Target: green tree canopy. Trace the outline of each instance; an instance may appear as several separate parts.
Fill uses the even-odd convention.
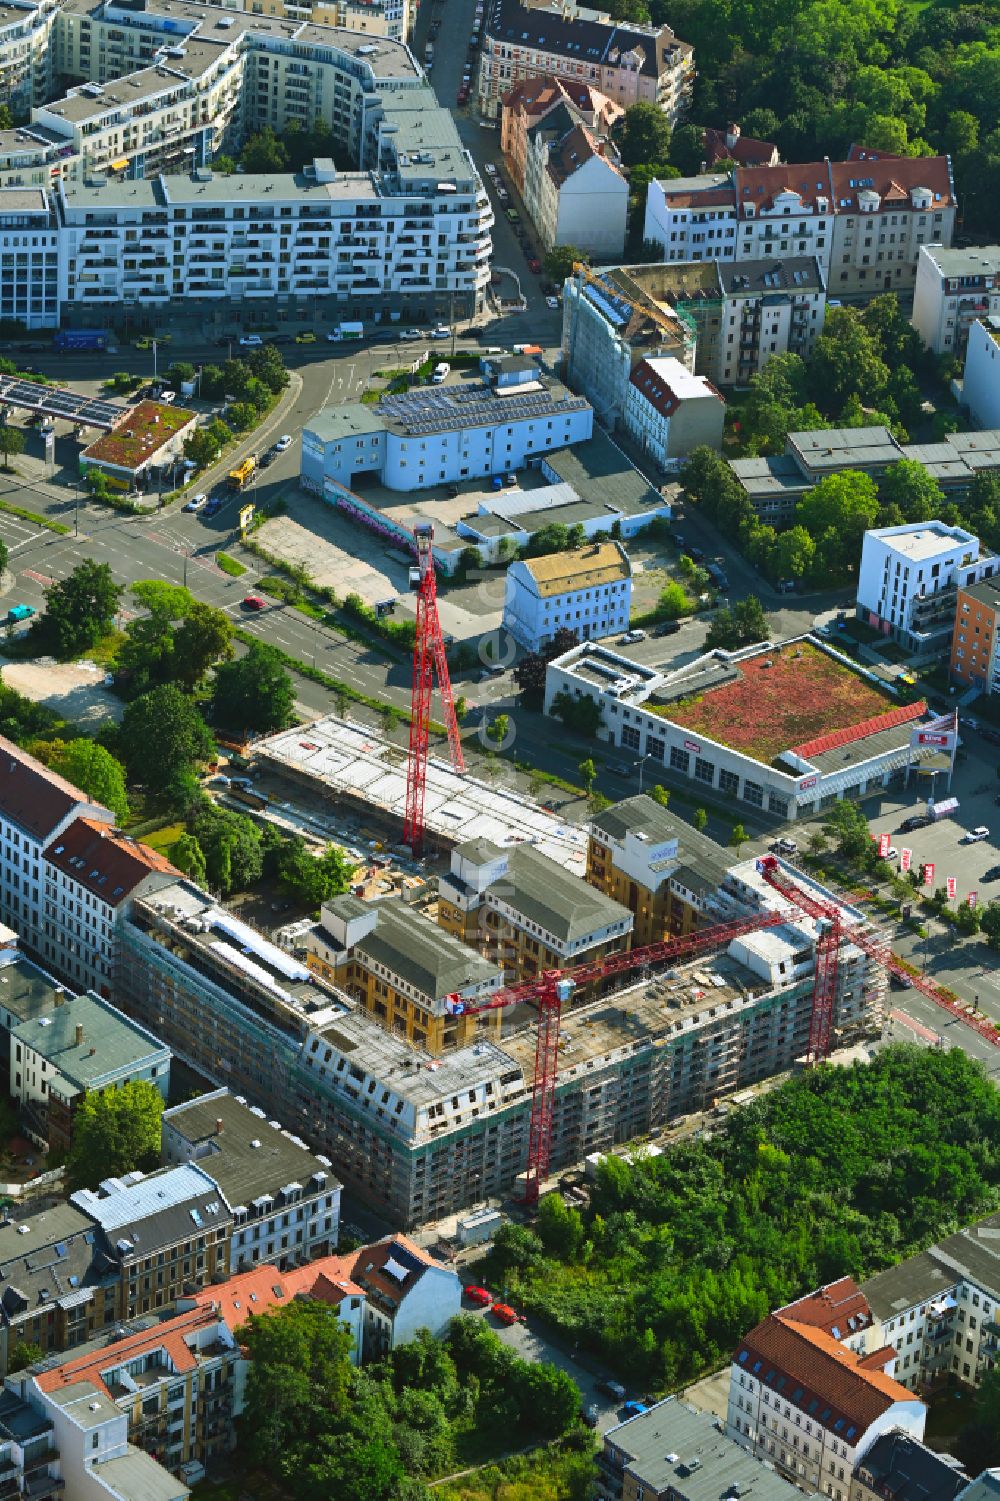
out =
[[[562,285],[573,273],[574,265],[579,262],[587,263],[588,258],[585,253],[571,245],[551,246],[543,258],[543,267],[545,274],[551,281]]]
[[[205,799],[194,814],[190,830],[203,853],[208,883],[211,889],[225,895],[248,889],[256,883],[262,875],[264,854],[261,828],[248,816],[221,808]]]
[[[91,648],[111,630],[123,591],[122,587],[115,584],[110,566],[86,558],[64,579],[48,586],[45,591],[45,611],[33,624],[32,633],[59,658],[66,659]]]
[[[889,466],[878,482],[878,495],[883,506],[893,506],[897,508],[904,522],[921,522],[937,518],[944,503],[944,495],[938,483],[928,472],[924,465],[915,460],[902,459]]]
[[[236,1332],[249,1359],[243,1420],[241,1427],[242,1442],[251,1461],[267,1468],[279,1456],[298,1449],[304,1426],[317,1421],[322,1407],[336,1411],[343,1406],[350,1386],[351,1335],[334,1308],[320,1301],[295,1300],[286,1306],[251,1320]]]
[[[861,471],[848,470],[824,478],[796,503],[795,520],[814,538],[816,546],[815,567],[830,579],[840,579],[857,564],[865,531],[876,525],[879,512],[878,494],[873,480]]]
[[[280,653],[264,642],[253,642],[243,657],[222,665],[217,669],[214,700],[214,714],[217,722],[235,730],[271,730],[284,728],[292,722],[295,696],[293,682],[282,662]]]
[[[123,765],[103,746],[85,737],[81,737],[62,745],[48,760],[48,764],[58,773],[86,793],[90,799],[112,810],[120,826],[128,821],[129,810]]]
[[[204,885],[207,880],[207,866],[204,854],[197,839],[192,833],[185,832],[170,846],[169,857],[173,864],[199,885]]]
[[[284,843],[277,853],[277,873],[281,888],[312,909],[318,910],[323,903],[348,890],[355,868],[345,855],[343,849],[331,844],[321,855],[314,854],[300,836],[295,835]]]
[[[119,744],[130,778],[155,790],[165,791],[177,773],[190,772],[211,759],[214,753],[213,739],[198,710],[175,685],[167,683],[143,694],[126,707],[119,732]]]
[[[657,105],[643,100],[628,107],[615,129],[616,141],[624,166],[631,168],[644,163],[659,163],[669,161],[671,133],[668,117]]]
[[[118,1177],[137,1169],[146,1171],[159,1165],[163,1100],[157,1089],[146,1081],[136,1080],[116,1088],[85,1094],[74,1115],[72,1144],[65,1168],[71,1189],[94,1188],[106,1177]]]

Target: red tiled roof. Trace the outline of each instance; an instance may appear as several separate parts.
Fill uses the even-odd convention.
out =
[[[395,1235],[377,1243],[363,1248],[355,1254],[352,1271],[353,1278],[366,1290],[374,1290],[396,1307],[401,1303],[405,1294],[426,1269],[433,1264],[425,1252],[403,1235]],[[386,1264],[393,1256],[394,1250],[397,1246],[419,1263],[415,1276],[404,1285],[384,1270]]]
[[[58,869],[111,906],[118,906],[150,873],[157,872],[174,876],[180,875],[165,856],[109,826],[88,818],[81,817],[74,820],[45,851],[46,858]]]
[[[52,1392],[86,1379],[111,1396],[101,1374],[149,1351],[162,1350],[167,1354],[178,1374],[193,1369],[196,1363],[194,1355],[186,1343],[185,1336],[218,1322],[218,1314],[208,1306],[199,1307],[134,1334],[78,1356],[69,1358],[62,1364],[41,1372],[35,1379],[41,1391]]]
[[[843,1277],[809,1294],[803,1298],[777,1311],[782,1317],[823,1329],[834,1338],[844,1340],[857,1330],[872,1324],[872,1314],[866,1298],[852,1278]]]
[[[575,125],[559,142],[548,158],[548,173],[555,185],[559,187],[592,157],[601,157],[617,175],[622,176],[615,163],[605,156],[599,144],[583,125]]]
[[[728,138],[731,132],[710,127],[705,127],[703,146],[707,166],[711,166],[720,161],[731,160],[748,167],[765,166],[775,161],[778,155],[777,147],[772,143],[740,135],[732,143]]]
[[[852,1444],[897,1402],[913,1402],[913,1394],[882,1371],[863,1367],[860,1358],[823,1330],[774,1313],[749,1333],[736,1349],[735,1362],[749,1374],[822,1426]]]
[[[667,183],[666,188],[666,197],[671,208],[695,208],[723,206],[735,207],[736,201],[733,189],[726,184],[711,189],[671,192]]]
[[[830,163],[829,168],[833,191],[833,199],[837,212],[855,212],[857,204],[857,193],[862,183],[868,186],[884,200],[891,203],[909,203],[911,190],[925,188],[931,190],[933,210],[951,206],[955,203],[949,159],[945,156],[913,158],[858,157],[852,162]],[[859,161],[863,161],[864,175],[859,175]]]
[[[88,804],[90,800],[84,792],[28,754],[5,737],[0,736],[0,808],[5,816],[39,840],[46,839],[75,806]]]
[[[899,706],[850,726],[833,731],[802,743],[791,748],[794,753],[806,759],[810,757],[854,743],[919,718],[926,712],[927,704],[921,699],[912,704]]]

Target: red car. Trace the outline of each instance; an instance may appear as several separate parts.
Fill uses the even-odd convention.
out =
[[[536,258],[529,258],[527,263],[529,271],[533,274],[540,274],[542,269],[542,265],[540,260]]]
[[[462,106],[467,103],[469,96],[469,91],[467,87],[463,85],[459,90],[457,96],[457,102],[458,106]]]
[[[509,1326],[514,1324],[519,1321],[518,1315],[510,1306],[503,1303],[494,1303],[490,1311],[497,1319],[500,1323]]]
[[[258,595],[248,595],[242,601],[242,607],[247,610],[258,611],[265,609],[268,601]]]
[[[492,1302],[492,1296],[485,1288],[475,1285],[471,1285],[464,1288],[465,1295],[468,1300],[475,1305],[481,1307],[488,1307]]]

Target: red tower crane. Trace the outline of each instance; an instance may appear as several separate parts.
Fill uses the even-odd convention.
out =
[[[452,764],[459,773],[465,770],[437,605],[436,578],[433,557],[433,526],[421,523],[413,532],[416,563],[409,576],[417,588],[416,632],[414,645],[406,803],[403,839],[417,856],[421,853],[424,834],[424,808],[433,679],[436,675],[449,742]]]
[[[467,1003],[454,996],[448,1006],[453,1014],[479,1014],[527,1001],[538,1008],[535,1069],[530,1120],[525,1202],[535,1204],[549,1171],[558,1064],[558,1044],[562,1008],[576,987],[666,963],[724,945],[741,936],[787,923],[787,910],[758,913],[702,929],[649,946],[611,954],[570,971],[550,971],[535,979],[503,988],[481,1003]],[[757,862],[765,879],[798,912],[817,921],[816,974],[810,1025],[809,1056],[816,1063],[829,1056],[835,1005],[839,946],[842,934],[841,911],[836,902],[825,902],[797,883],[772,855]],[[892,956],[885,941],[876,934],[850,928],[849,940],[890,973],[904,976],[913,987],[971,1027],[995,1046],[1000,1046],[1000,1032],[967,1012],[925,976],[913,976]]]

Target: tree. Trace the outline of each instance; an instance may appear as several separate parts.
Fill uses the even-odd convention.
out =
[[[163,1100],[159,1092],[151,1083],[137,1079],[119,1087],[85,1094],[74,1115],[72,1145],[65,1166],[71,1189],[94,1188],[103,1180],[137,1170],[147,1171],[159,1165]]]
[[[190,692],[213,664],[232,659],[234,627],[225,612],[195,599],[174,635],[174,676]]]
[[[816,339],[809,365],[809,390],[819,409],[830,414],[839,412],[850,396],[857,396],[864,406],[878,406],[888,381],[889,368],[881,356],[878,343],[865,326],[859,313],[854,308],[840,307],[829,310],[822,334]]]
[[[119,826],[127,822],[129,810],[123,765],[103,746],[85,737],[64,744],[59,753],[47,762],[53,769],[87,794],[88,798],[108,808],[114,813]]]
[[[9,550],[6,543],[0,538],[0,577],[7,571],[9,559]]]
[[[278,879],[282,889],[310,908],[318,910],[323,903],[348,890],[355,870],[340,847],[331,844],[318,856],[311,851],[301,836],[294,835],[278,849],[276,865]]]
[[[514,665],[513,675],[520,691],[524,707],[530,709],[541,709],[544,699],[547,663],[569,650],[577,641],[576,633],[567,627],[560,627],[551,642],[539,653],[528,653]]]
[[[43,1358],[45,1353],[41,1346],[21,1340],[15,1343],[7,1361],[7,1374],[13,1374],[35,1364]]]
[[[587,758],[579,763],[578,770],[584,785],[585,793],[589,796],[592,790],[597,774],[597,768],[592,758]]]
[[[732,829],[729,842],[731,846],[735,848],[738,854],[744,843],[747,842],[748,836],[744,826],[741,822],[735,824]]]
[[[656,105],[646,101],[640,101],[628,107],[614,130],[623,165],[630,168],[645,163],[668,162],[671,136],[669,121],[665,113]]]
[[[706,637],[706,647],[732,649],[768,639],[769,630],[766,616],[758,596],[750,595],[729,608],[717,611]]]
[[[156,791],[163,791],[178,772],[192,772],[202,763],[209,761],[214,753],[213,739],[196,707],[172,684],[165,684],[142,695],[126,707],[120,729],[120,746],[130,778]]]
[[[263,867],[262,833],[256,823],[246,815],[223,809],[205,800],[193,818],[191,830],[203,852],[208,883],[213,890],[227,896],[234,891],[248,889],[260,879]]]
[[[195,382],[197,375],[196,365],[188,361],[173,361],[169,367],[167,373],[167,379],[171,386],[177,387]]]
[[[588,256],[572,245],[554,245],[545,254],[543,260],[543,270],[546,277],[553,282],[561,285],[573,274],[574,266],[578,263],[587,263]]]
[[[26,439],[24,433],[19,429],[4,424],[0,426],[0,451],[3,455],[3,469],[10,470],[9,458],[23,452],[26,445]]]
[[[704,808],[700,807],[694,811],[692,819],[693,826],[700,832],[704,830],[708,822],[708,816],[707,812]]]
[[[487,735],[498,747],[502,747],[507,740],[510,726],[509,716],[503,712],[494,717],[487,730]]]
[[[197,838],[192,833],[184,832],[170,847],[169,858],[176,867],[187,875],[197,884],[204,885],[207,880],[207,867],[205,857]]]
[[[878,482],[878,495],[883,506],[896,506],[904,522],[914,523],[936,519],[945,501],[940,485],[929,473],[925,466],[916,460],[903,459],[890,465]]]
[[[681,585],[675,581],[671,581],[660,593],[657,603],[656,611],[657,615],[667,619],[676,619],[690,612],[690,602],[686,593]]]
[[[659,784],[655,784],[651,789],[649,794],[653,800],[660,806],[665,808],[669,806],[670,796],[670,791]]]
[[[210,427],[198,428],[185,440],[183,446],[184,455],[202,469],[209,467],[217,459],[221,447]]]
[[[246,432],[257,424],[259,417],[258,409],[249,401],[238,401],[230,405],[227,412],[227,422],[233,432]]]
[[[351,1333],[338,1318],[336,1309],[322,1302],[296,1300],[266,1315],[250,1319],[236,1333],[249,1358],[240,1440],[251,1463],[268,1467],[278,1456],[294,1452],[320,1407],[334,1413],[344,1408],[350,1384]]]
[[[675,128],[670,141],[669,156],[671,164],[677,167],[682,176],[695,176],[700,173],[705,162],[705,132],[701,126],[688,123]]]
[[[246,172],[273,175],[286,171],[288,166],[288,154],[285,146],[270,127],[265,126],[262,130],[249,137],[243,147],[241,154],[241,164]]]
[[[986,937],[990,948],[996,950],[1000,950],[1000,903],[992,901],[981,912],[981,930]]]
[[[216,671],[213,711],[216,722],[234,729],[249,730],[274,730],[287,727],[293,720],[295,693],[292,679],[282,662],[280,653],[269,644],[254,641],[242,658],[222,664]]]
[[[860,471],[848,470],[824,478],[796,503],[795,521],[808,531],[816,543],[815,569],[828,579],[840,579],[857,566],[865,531],[876,526],[879,510],[878,496],[874,480]]]
[[[48,586],[45,592],[45,610],[32,627],[32,632],[60,658],[66,659],[91,648],[111,630],[123,591],[122,587],[115,584],[110,565],[86,559],[75,567],[67,578]]]
[[[463,695],[459,695],[454,701],[454,710],[457,724],[461,724],[467,716],[469,710],[468,699]],[[338,708],[338,713],[342,712]]]
[[[578,1210],[567,1206],[559,1192],[546,1194],[539,1205],[536,1223],[537,1233],[546,1251],[564,1261],[574,1261],[578,1257],[585,1238],[582,1218]]]
[[[795,525],[777,536],[771,554],[772,573],[776,579],[800,581],[808,577],[812,570],[816,552],[816,544],[809,532],[802,525]]]
[[[603,722],[603,715],[599,704],[587,696],[577,697],[562,691],[553,697],[550,713],[561,720],[566,727],[582,735],[594,738],[599,727]]]
[[[850,860],[867,860],[874,848],[865,815],[857,803],[844,799],[835,803],[826,811],[823,827],[828,834],[837,839],[840,852]]]
[[[547,1436],[563,1434],[578,1421],[580,1408],[580,1390],[570,1373],[548,1362],[536,1363],[521,1360],[517,1386],[523,1420],[538,1432]],[[589,1487],[585,1494],[591,1494]]]

